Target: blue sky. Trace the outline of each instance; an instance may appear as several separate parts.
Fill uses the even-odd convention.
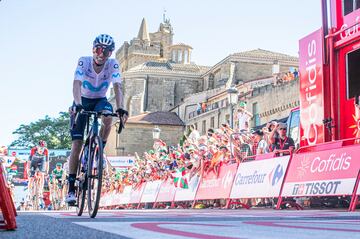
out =
[[[243,0],[188,0],[176,1],[154,0],[123,1],[117,0],[16,0],[0,0],[0,58],[1,92],[0,105],[2,112],[0,119],[0,145],[8,145],[17,137],[11,133],[20,126],[45,117],[45,114],[55,118],[60,111],[65,111],[72,101],[72,87],[73,75],[78,57],[91,54],[91,48],[94,37],[101,33],[107,33],[115,37],[118,49],[124,41],[129,41],[137,35],[142,18],[146,18],[149,32],[155,32],[159,26],[165,8],[174,30],[174,43],[182,42],[193,46],[192,61],[200,65],[214,65],[228,55],[237,52],[259,48],[298,56],[298,39],[321,27],[321,15],[320,0],[259,0],[255,1]]]

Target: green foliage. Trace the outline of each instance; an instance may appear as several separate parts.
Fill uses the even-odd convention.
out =
[[[19,135],[18,139],[11,143],[10,147],[22,147],[29,148],[37,144],[41,140],[45,140],[47,143],[47,147],[51,149],[69,149],[71,146],[71,139],[69,131],[69,124],[70,114],[66,112],[60,112],[59,118],[51,118],[46,115],[44,119],[40,119],[27,125],[23,124],[17,129],[12,133]]]

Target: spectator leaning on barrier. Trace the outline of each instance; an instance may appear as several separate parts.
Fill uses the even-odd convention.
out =
[[[269,136],[272,144],[273,150],[286,150],[290,149],[291,151],[294,150],[294,142],[292,138],[286,136],[287,128],[287,124],[283,123],[278,123],[274,129],[271,132]],[[275,132],[277,131],[278,133],[278,137],[275,137]]]
[[[266,140],[263,139],[264,134],[262,130],[255,130],[257,131],[253,132],[254,138],[254,146],[255,144],[257,145],[256,150],[256,154],[262,154],[267,153],[269,152],[268,148],[268,144],[267,144]],[[254,153],[254,148],[253,151]]]
[[[249,143],[250,142],[250,138],[245,135],[243,135],[239,138],[240,142],[240,160],[242,160],[246,158],[247,157],[252,156],[252,152],[251,147]]]

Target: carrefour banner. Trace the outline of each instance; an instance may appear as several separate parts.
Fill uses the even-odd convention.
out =
[[[237,164],[230,164],[232,165],[221,166],[220,169],[219,175],[217,175],[212,171],[207,174],[204,173],[203,177],[199,186],[198,191],[196,195],[196,200],[217,199],[228,198],[230,193],[233,182],[237,169]]]
[[[16,159],[16,157],[8,156],[4,156],[2,157],[3,161],[3,164],[5,168],[12,166]],[[1,162],[1,158],[0,160]]]
[[[275,197],[279,196],[280,191],[281,187],[287,167],[289,162],[290,156],[284,156],[280,157],[255,161],[241,163],[238,168],[233,184],[230,196],[230,198],[246,198]]]
[[[360,152],[360,146],[352,146],[342,148],[294,155],[292,162],[289,167],[289,171],[283,189],[282,196],[314,196],[337,195],[348,195],[352,194],[360,167],[360,162],[359,158]]]

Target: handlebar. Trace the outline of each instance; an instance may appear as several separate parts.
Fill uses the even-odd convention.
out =
[[[117,113],[106,113],[99,111],[100,112],[94,111],[87,111],[83,110],[79,112],[76,112],[76,114],[72,127],[73,129],[76,125],[76,123],[79,116],[81,114],[89,116],[93,116],[98,117],[102,116],[109,117],[109,116],[113,117],[117,117],[120,119],[120,123],[119,128],[117,133],[120,134],[123,128],[125,128],[124,124],[123,119],[122,117],[118,117],[118,115]]]

